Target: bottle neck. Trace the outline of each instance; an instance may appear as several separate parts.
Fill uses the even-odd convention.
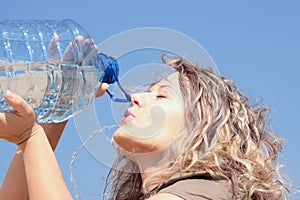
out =
[[[123,94],[124,92],[125,98],[118,98],[110,92],[107,89],[107,92],[109,95],[112,101],[122,103],[126,103],[131,101],[131,95],[125,91],[125,90],[122,86],[118,78],[119,74],[119,67],[118,63],[116,59],[112,57],[102,53],[99,53],[98,56],[100,60],[104,67],[104,71],[100,79],[100,82],[111,84],[115,83],[116,81]]]

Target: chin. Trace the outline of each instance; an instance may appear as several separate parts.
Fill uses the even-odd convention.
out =
[[[135,138],[125,133],[124,131],[125,130],[120,127],[115,132],[112,139],[115,144],[117,144],[119,149],[122,150],[130,151],[130,149],[133,149],[134,142],[135,144],[134,140],[136,140]]]
[[[144,139],[140,138],[130,135],[125,132],[120,128],[116,130],[113,136],[113,142],[117,144],[119,149],[122,151],[124,151],[132,153],[147,153],[151,152],[156,151],[157,145],[158,143],[151,140],[153,139]]]

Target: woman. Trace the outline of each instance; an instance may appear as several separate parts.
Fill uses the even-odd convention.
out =
[[[114,134],[113,141],[118,147],[118,156],[108,176],[106,185],[107,199],[148,199],[153,200],[168,199],[172,200],[189,199],[287,199],[288,188],[282,180],[278,169],[277,156],[282,147],[282,141],[272,133],[266,130],[265,114],[266,108],[251,108],[246,97],[237,89],[231,80],[217,76],[208,69],[199,67],[179,57],[173,57],[163,56],[164,63],[176,71],[151,87],[148,92],[132,94],[132,105],[125,113],[119,127]],[[59,136],[65,124],[49,125],[43,128],[35,122],[35,116],[33,110],[19,97],[8,92],[6,96],[7,100],[16,111],[15,113],[6,113],[1,115],[0,137],[18,145],[21,157],[15,164],[15,171],[19,171],[19,177],[24,177],[23,185],[27,185],[30,199],[72,199],[63,181],[50,144],[54,147],[58,141],[59,135],[55,139],[55,134],[46,134],[56,126],[60,127]],[[2,188],[2,195],[9,193],[13,185],[5,184]],[[107,86],[102,86],[99,91],[103,93]],[[21,194],[26,192],[26,187],[22,186]],[[22,164],[25,168],[25,173],[20,169]]]

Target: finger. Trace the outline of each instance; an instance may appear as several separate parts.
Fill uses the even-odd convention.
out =
[[[82,46],[83,54],[86,55],[90,54],[90,52],[98,52],[98,47],[94,44],[93,40],[89,38],[90,39],[87,39],[84,41]]]
[[[97,52],[98,52],[99,49],[97,45],[94,44],[94,47]]]
[[[58,63],[59,59],[58,53],[57,50],[57,43],[59,39],[59,36],[58,35],[54,35],[51,40],[48,48],[48,58],[49,62],[51,62]]]
[[[108,88],[110,86],[106,83],[100,83],[99,88],[98,86],[98,90],[96,94],[96,98],[102,96]]]
[[[81,36],[77,36],[68,46],[64,52],[62,59],[62,63],[69,64],[79,64],[80,60],[78,57],[80,52],[80,46],[84,38]]]
[[[87,55],[88,57],[88,55],[94,48],[94,46],[91,40],[92,39],[86,39],[82,44],[82,49],[81,47],[83,58],[84,59]]]
[[[15,110],[17,114],[21,116],[31,114],[35,113],[34,112],[31,106],[27,103],[26,102],[23,98],[18,95],[15,94],[10,91],[6,91],[5,96],[6,99],[9,105]]]
[[[74,42],[78,43],[82,43],[80,42],[84,41],[84,37],[82,36],[77,36],[76,38],[75,36]]]
[[[86,39],[88,40],[85,40],[82,46],[82,60],[81,64],[83,65],[90,66],[96,64],[94,63],[95,59],[94,59],[97,55],[98,50],[93,43],[91,39]]]

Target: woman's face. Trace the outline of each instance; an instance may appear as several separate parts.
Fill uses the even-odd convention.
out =
[[[118,145],[120,148],[129,152],[144,153],[156,151],[161,149],[171,142],[183,128],[183,99],[180,91],[178,79],[178,71],[170,75],[158,83],[151,87],[149,92],[139,93],[132,94],[132,103],[130,108],[126,111],[118,129],[114,134],[113,139]]]

